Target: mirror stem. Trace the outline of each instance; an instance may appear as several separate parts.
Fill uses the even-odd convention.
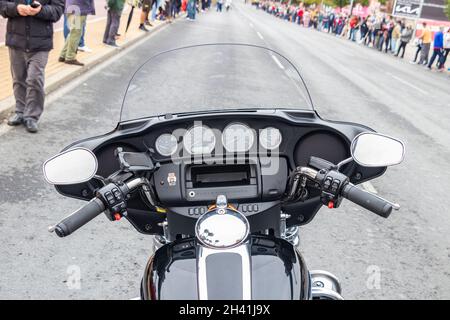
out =
[[[94,178],[102,182],[104,186],[108,184],[107,183],[106,179],[99,175],[94,175],[93,179]]]
[[[342,166],[351,162],[352,160],[353,162],[353,158],[351,157],[348,158],[343,160],[336,165],[338,172]]]

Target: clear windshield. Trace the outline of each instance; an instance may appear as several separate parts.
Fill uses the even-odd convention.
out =
[[[169,113],[193,112],[211,110],[261,108],[287,108],[312,110],[313,106],[306,87],[298,71],[286,58],[267,48],[248,45],[228,44],[215,44],[186,47],[168,51],[154,56],[145,62],[136,72],[130,82],[123,102],[120,122]]]

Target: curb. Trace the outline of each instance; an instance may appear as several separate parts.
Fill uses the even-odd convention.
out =
[[[117,49],[113,49],[100,55],[94,57],[86,62],[83,67],[72,70],[64,70],[53,75],[46,79],[45,90],[45,94],[47,95],[61,87],[66,83],[78,77],[92,69],[113,56],[121,52],[144,38],[149,36],[160,29],[169,24],[166,20],[164,22],[154,27],[147,32],[121,45],[121,47]],[[14,96],[10,96],[0,101],[0,123],[7,119],[12,112],[14,112],[15,106],[15,101]]]

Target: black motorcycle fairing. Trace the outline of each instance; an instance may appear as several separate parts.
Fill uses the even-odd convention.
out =
[[[252,268],[252,299],[271,300],[285,299],[292,300],[310,299],[310,282],[308,270],[302,256],[291,244],[284,240],[270,236],[260,235],[251,235],[250,239]],[[150,259],[145,270],[141,288],[142,300],[166,300],[179,299],[194,300],[198,299],[197,270],[197,243],[194,237],[177,240],[158,249]],[[226,292],[226,287],[216,291],[216,298],[220,300],[219,292]],[[227,265],[222,267],[227,270]],[[236,266],[229,266],[235,269]]]
[[[119,163],[114,155],[114,150],[118,147],[122,147],[124,151],[135,152],[144,152],[154,148],[154,142],[159,134],[166,132],[178,127],[188,127],[195,121],[201,121],[212,127],[222,128],[231,121],[239,121],[246,122],[256,129],[269,125],[279,127],[283,132],[284,139],[280,147],[280,156],[286,159],[289,172],[302,163],[297,163],[299,158],[306,159],[319,153],[326,158],[327,154],[340,154],[339,158],[346,157],[350,144],[353,138],[361,132],[373,130],[364,126],[351,123],[327,121],[320,118],[315,112],[276,109],[272,110],[249,110],[202,113],[192,113],[154,117],[138,121],[133,121],[121,124],[113,131],[105,135],[82,140],[69,146],[65,150],[72,147],[83,147],[92,150],[97,156],[99,163],[99,174],[106,176],[119,169]],[[282,209],[290,216],[287,222],[288,226],[295,225],[302,225],[310,222],[322,205],[316,193],[312,191],[308,200],[291,204],[283,204]],[[148,220],[145,222],[145,215],[136,213],[149,209],[136,194],[128,202],[128,220],[141,232],[148,234],[160,234],[161,228],[157,226],[151,212],[148,212]],[[56,186],[57,190],[63,195],[85,200],[89,200],[93,198],[95,190],[102,185],[95,178],[88,182],[76,185]],[[370,168],[362,167],[353,162],[345,166],[343,171],[350,177],[351,182],[357,184],[374,178],[384,173],[386,168]],[[317,149],[311,150],[302,150],[298,148],[307,140],[306,145],[321,145],[320,137],[327,136],[331,137],[328,142],[323,144],[323,152]],[[161,171],[165,165],[172,165],[170,159],[162,157],[154,152],[154,160],[161,163]],[[184,204],[180,203],[177,207],[188,207],[189,203]],[[325,159],[335,161],[344,159]],[[261,199],[260,202],[269,201]],[[254,199],[252,203],[258,200]]]

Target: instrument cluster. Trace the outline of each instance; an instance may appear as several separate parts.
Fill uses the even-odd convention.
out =
[[[274,127],[266,127],[257,132],[246,124],[241,122],[231,122],[221,131],[202,124],[195,124],[181,134],[173,133],[163,133],[156,138],[155,147],[160,155],[168,157],[173,155],[182,148],[188,155],[203,155],[210,154],[214,152],[218,153],[222,152],[235,153],[246,153],[252,150],[258,150],[258,147],[267,150],[274,151],[279,147],[283,139],[282,134],[278,128]],[[259,140],[259,145],[256,144]]]

